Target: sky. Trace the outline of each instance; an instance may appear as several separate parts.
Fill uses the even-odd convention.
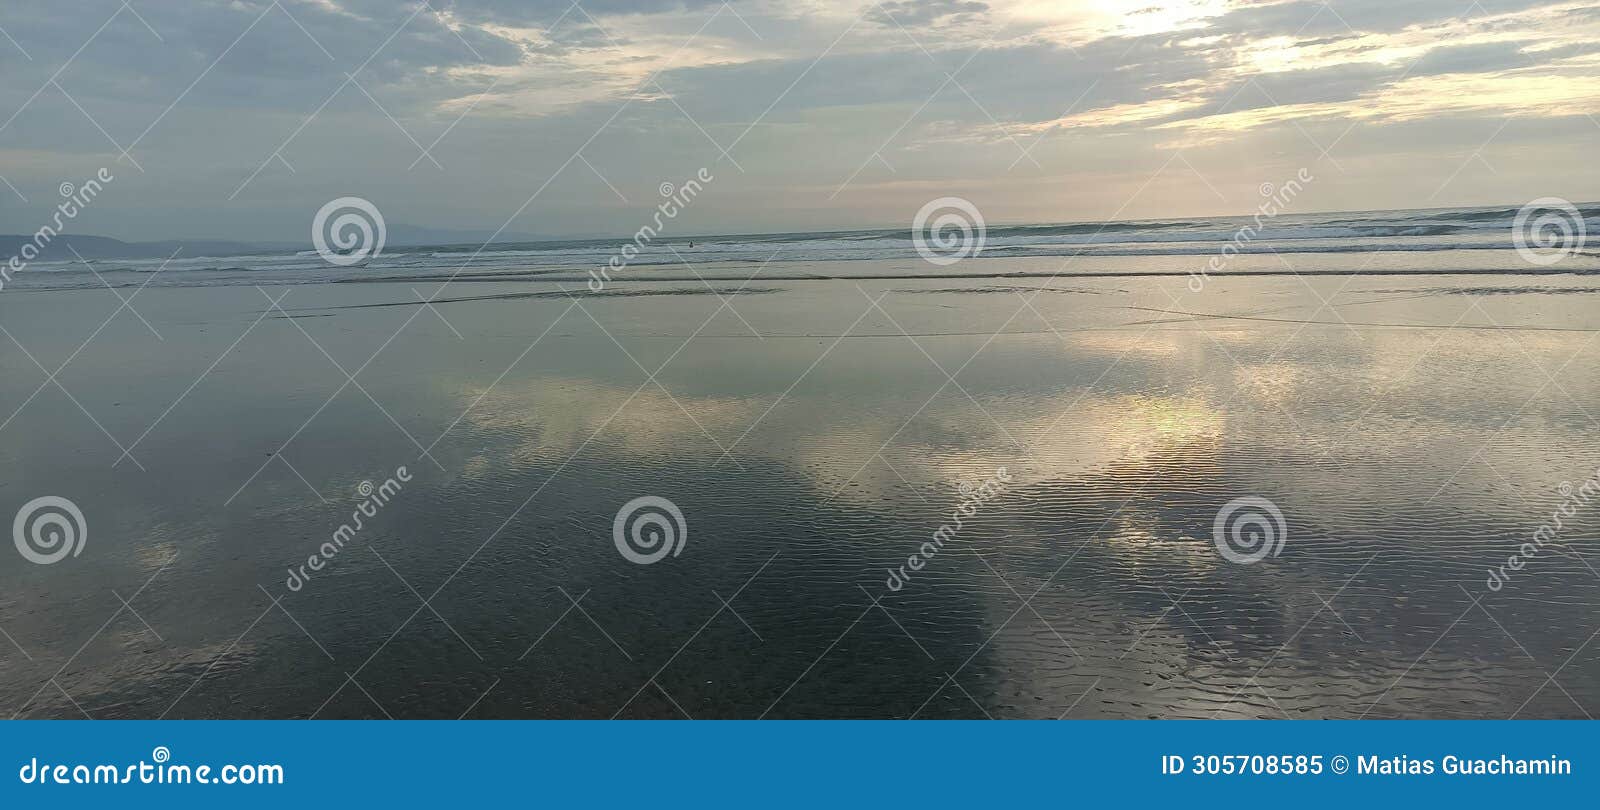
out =
[[[1120,220],[1253,213],[1265,184],[1279,185],[1303,171],[1316,179],[1294,204],[1303,211],[1521,204],[1536,197],[1600,200],[1600,3],[1518,0],[1350,0],[1346,2],[1086,0],[733,0],[428,0],[5,0],[0,26],[0,233],[31,233],[54,213],[62,183],[81,185],[104,166],[114,178],[70,229],[132,240],[199,238],[306,242],[316,210],[337,196],[369,199],[390,223],[557,237],[629,233],[651,217],[664,189],[705,173],[713,178],[673,225],[681,233],[737,233],[907,226],[928,200],[954,195],[971,201],[990,223]]]

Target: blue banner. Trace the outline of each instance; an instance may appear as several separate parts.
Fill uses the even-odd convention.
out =
[[[1350,802],[1450,801],[1531,803],[1555,799],[1592,800],[1597,790],[1595,749],[1600,727],[1592,723],[1549,721],[1182,722],[1178,721],[961,722],[538,722],[520,721],[402,722],[136,721],[103,723],[22,721],[8,724],[0,742],[4,773],[0,804],[9,807],[106,806],[268,806],[285,802],[429,805],[471,798],[539,805],[566,804],[693,807],[925,805],[967,807],[1049,806],[1090,801],[1169,801],[1238,807],[1243,802],[1284,801],[1303,806],[1350,806]]]

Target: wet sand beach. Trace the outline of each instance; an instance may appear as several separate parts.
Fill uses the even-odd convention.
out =
[[[41,492],[70,497],[88,522],[85,554],[40,567],[9,554],[0,577],[0,707],[15,717],[518,718],[1587,717],[1600,707],[1600,647],[1592,645],[1600,578],[1592,567],[1600,516],[1580,490],[1596,473],[1600,281],[1589,275],[1292,275],[1211,279],[1196,293],[1186,277],[910,278],[865,260],[816,270],[854,279],[765,278],[748,265],[720,280],[641,280],[590,293],[581,280],[451,283],[439,281],[147,286],[126,306],[106,287],[1,293],[0,498],[12,510]],[[684,517],[679,553],[643,566],[620,554],[612,531],[620,508],[645,495],[670,500]],[[1214,523],[1239,498],[1263,498],[1282,513],[1275,554],[1240,563],[1219,552]],[[1567,503],[1560,533],[1493,591],[1486,580]],[[924,564],[894,589],[891,575],[919,553]],[[972,494],[1002,469],[1009,480],[987,498]]]

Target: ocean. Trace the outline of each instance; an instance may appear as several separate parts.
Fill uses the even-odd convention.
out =
[[[922,261],[909,229],[705,236],[664,234],[636,245],[631,234],[608,239],[431,246],[389,246],[379,255],[350,266],[330,265],[314,250],[220,257],[178,255],[173,259],[92,260],[92,269],[77,261],[35,262],[10,285],[22,289],[66,289],[104,286],[177,286],[314,284],[353,281],[524,280],[566,285],[589,280],[628,244],[639,250],[615,279],[646,281],[742,280],[754,276],[785,281],[815,277],[910,276],[1200,274],[1225,245],[1234,245],[1222,273],[1253,274],[1361,273],[1367,275],[1419,273],[1574,272],[1600,270],[1600,253],[1590,251],[1565,258],[1557,269],[1530,265],[1515,249],[1517,207],[1484,207],[1094,223],[990,226],[972,265],[940,268]],[[1600,219],[1600,203],[1575,209],[1586,220]]]

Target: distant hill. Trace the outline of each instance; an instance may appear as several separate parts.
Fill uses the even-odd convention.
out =
[[[59,234],[45,245],[35,261],[72,261],[80,256],[85,259],[130,258],[166,258],[181,249],[180,256],[187,258],[203,256],[225,256],[258,253],[266,250],[293,249],[286,245],[273,246],[216,240],[174,240],[154,242],[127,242],[107,237],[66,234]],[[32,235],[16,235],[0,234],[0,261],[19,254],[23,246],[33,241]]]
[[[61,233],[48,243],[34,261],[71,261],[80,256],[85,259],[165,259],[181,248],[180,257],[230,256],[313,249],[309,241],[304,243],[274,242],[254,243],[219,240],[168,240],[148,242],[127,242],[109,237]],[[531,242],[545,238],[533,234],[506,231],[497,235],[490,231],[431,228],[396,223],[388,227],[385,245],[392,247],[409,247],[433,245],[483,244],[492,237],[495,243]],[[0,234],[0,263],[18,254],[23,246],[32,241],[32,235]]]

